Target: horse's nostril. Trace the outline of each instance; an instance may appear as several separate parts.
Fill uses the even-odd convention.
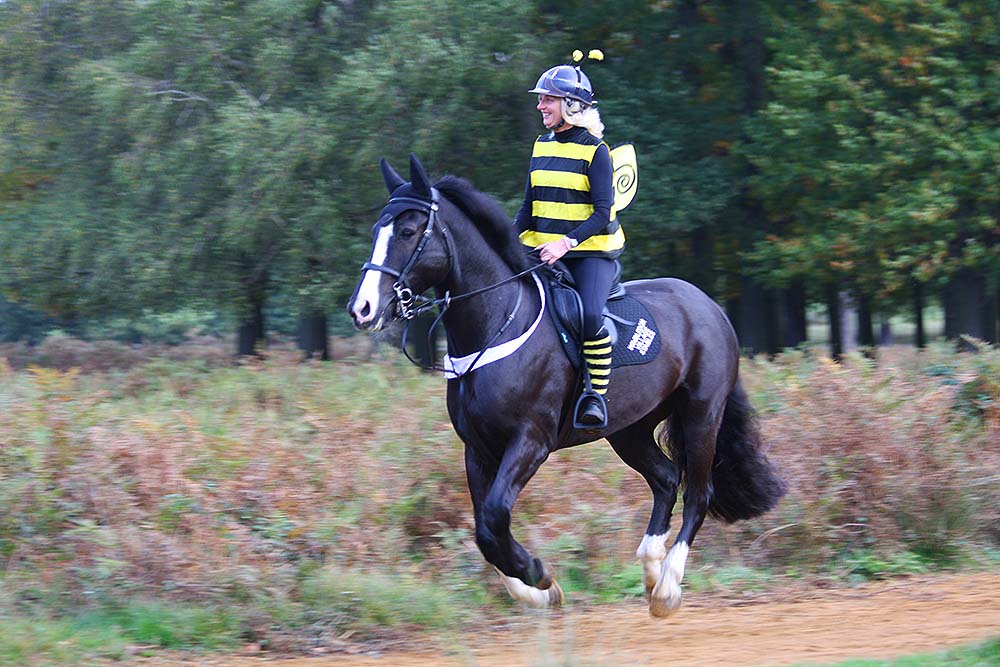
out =
[[[365,301],[359,313],[359,317],[366,318],[370,315],[371,311],[370,303],[367,301]]]

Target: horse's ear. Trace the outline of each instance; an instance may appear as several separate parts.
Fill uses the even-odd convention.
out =
[[[392,167],[385,158],[382,158],[380,164],[383,177],[387,188],[391,195],[397,188],[406,183],[403,179]]]
[[[415,154],[411,153],[410,158],[411,184],[419,195],[427,198],[431,198],[431,184],[427,175],[422,165]]]

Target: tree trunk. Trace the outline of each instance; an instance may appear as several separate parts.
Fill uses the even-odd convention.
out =
[[[742,115],[746,118],[752,117],[764,104],[765,96],[764,42],[760,19],[760,11],[757,0],[739,0],[737,4],[738,21],[734,40],[738,47],[738,59],[742,88]],[[741,280],[741,294],[739,300],[739,314],[741,346],[755,352],[777,353],[782,345],[781,309],[778,295],[744,275]],[[744,249],[752,246],[754,236],[764,233],[768,228],[768,219],[762,204],[752,193],[749,182],[754,170],[751,164],[745,164],[745,172],[742,176],[740,206],[742,217],[741,226],[748,232],[742,243]]]
[[[741,280],[741,292],[738,302],[738,316],[736,320],[739,324],[737,331],[741,348],[749,350],[751,354],[762,353],[775,354],[780,351],[779,328],[778,323],[779,315],[778,302],[773,291],[767,290],[744,275]]]
[[[259,303],[254,305],[254,311],[252,315],[241,323],[238,328],[237,345],[237,356],[259,356],[258,342],[263,341],[265,337],[265,324],[262,304]]]
[[[984,304],[984,340],[995,345],[1000,341],[1000,296],[995,293],[989,293]]]
[[[795,281],[784,293],[784,315],[782,319],[782,347],[796,347],[808,339],[807,328],[805,288],[801,281]]]
[[[962,268],[955,273],[944,289],[943,298],[945,309],[945,336],[956,341],[960,350],[973,350],[972,346],[960,339],[963,334],[983,340],[989,340],[988,322],[993,313],[988,313],[989,309],[985,307],[989,299],[985,278],[982,273],[971,268]]]
[[[923,313],[924,313],[924,287],[921,281],[913,279],[913,312],[915,328],[915,346],[921,349],[926,348],[926,336]]]
[[[866,295],[862,294],[858,296],[857,309],[858,325],[857,340],[858,346],[862,348],[874,348],[876,345],[871,307],[871,299]]]
[[[756,113],[764,104],[766,92],[765,59],[765,47],[763,33],[761,28],[760,9],[757,0],[739,0],[738,9],[740,32],[739,37],[741,61],[743,65],[744,88],[743,105],[744,115],[748,117]]]
[[[305,359],[311,359],[315,358],[325,361],[330,359],[327,330],[327,318],[325,314],[316,313],[300,317],[298,325],[298,346],[303,352]]]
[[[266,296],[266,279],[259,279],[248,283],[247,296],[250,306],[246,318],[239,324],[237,340],[237,356],[260,356],[260,351],[257,344],[266,339],[266,332],[264,312],[264,307]]]
[[[831,283],[826,286],[826,299],[829,327],[829,346],[831,358],[839,361],[843,355],[843,344],[841,326],[841,308],[840,295],[836,285]]]
[[[694,261],[691,274],[691,282],[710,296],[714,296],[715,289],[714,280],[714,262],[713,238],[710,230],[704,226],[692,231],[691,242],[691,249]]]
[[[880,316],[879,346],[888,346],[893,345],[895,341],[890,322],[889,317],[883,313]]]

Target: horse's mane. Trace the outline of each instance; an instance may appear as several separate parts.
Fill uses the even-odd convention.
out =
[[[526,270],[530,265],[525,246],[521,242],[507,214],[497,202],[487,195],[475,189],[469,181],[449,174],[434,185],[448,200],[470,218],[492,248],[494,248],[509,267],[516,273]]]

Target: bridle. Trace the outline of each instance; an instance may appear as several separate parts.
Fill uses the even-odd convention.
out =
[[[407,196],[391,197],[386,205],[386,210],[394,205],[403,205],[403,209],[394,216],[393,220],[406,211],[413,210],[424,212],[428,217],[428,222],[416,247],[401,270],[365,261],[361,271],[373,270],[388,274],[396,279],[392,287],[395,295],[396,305],[396,319],[406,319],[402,340],[402,351],[410,362],[425,369],[443,371],[441,367],[425,365],[412,358],[406,348],[406,340],[409,328],[414,318],[436,307],[441,307],[428,332],[428,340],[432,339],[435,330],[452,303],[478,295],[519,279],[546,265],[543,261],[519,273],[487,286],[455,296],[446,291],[442,297],[432,299],[416,293],[407,283],[407,276],[422,254],[435,230],[439,231],[443,239],[448,263],[448,276],[454,268],[454,256],[453,241],[438,214],[440,194],[436,188],[431,188],[431,200]],[[492,336],[487,346],[496,341],[512,322],[522,301],[522,293],[519,289],[518,297],[514,307],[499,330]]]
[[[397,307],[397,318],[410,320],[426,310],[426,304],[414,307],[419,296],[406,284],[406,277],[424,250],[435,228],[439,229],[442,236],[445,240],[445,247],[448,258],[449,274],[453,264],[451,241],[446,228],[440,221],[438,215],[440,194],[436,188],[431,188],[431,200],[403,196],[391,197],[387,203],[386,209],[395,204],[406,206],[400,213],[415,209],[428,215],[428,221],[417,246],[402,269],[398,271],[388,266],[367,262],[362,266],[362,271],[375,270],[393,276],[396,280],[393,285]]]

